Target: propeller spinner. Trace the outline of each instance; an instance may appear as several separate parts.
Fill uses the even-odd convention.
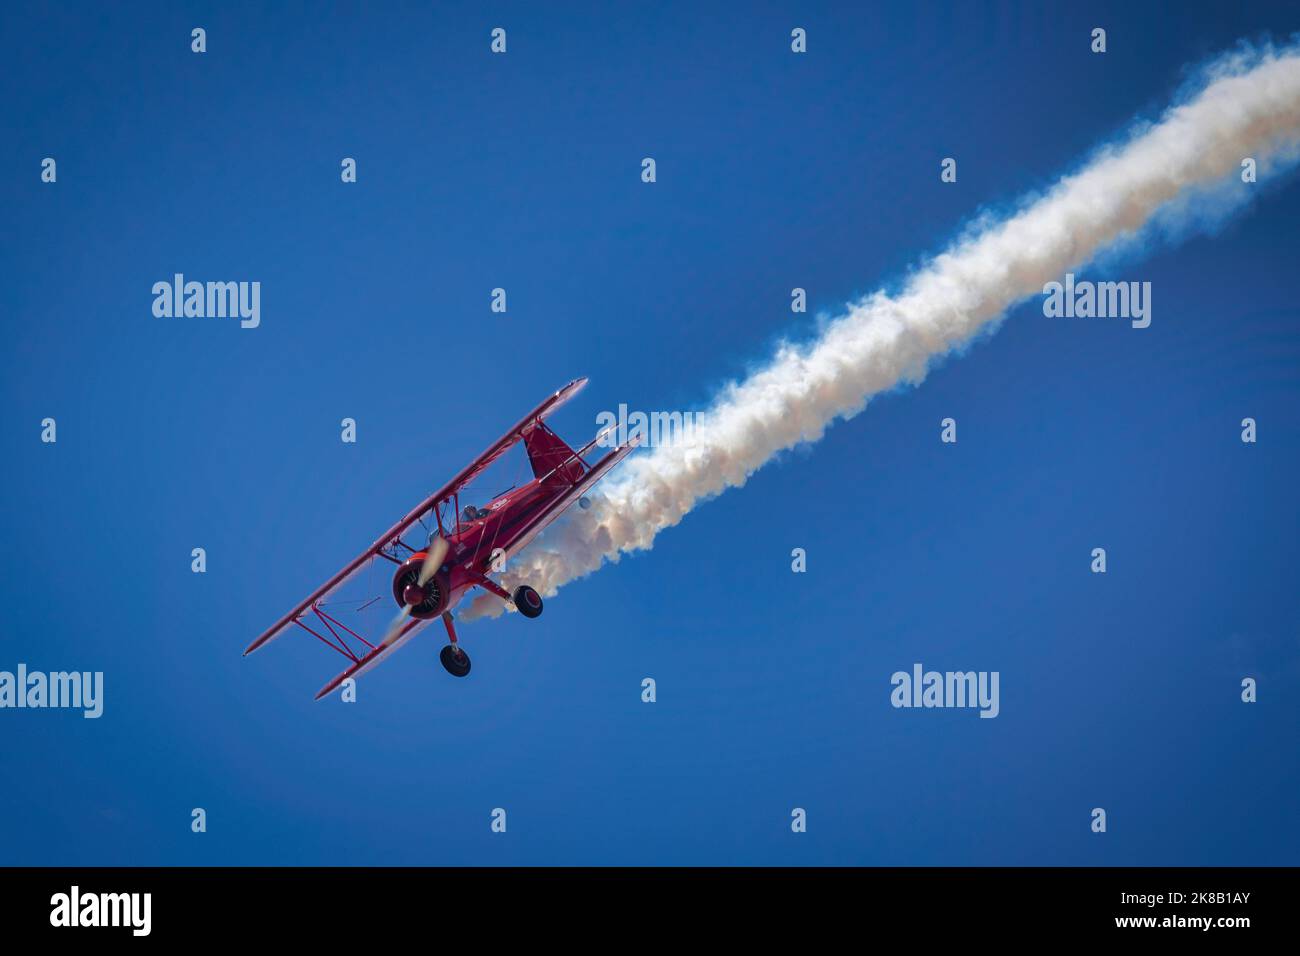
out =
[[[430,543],[415,581],[406,584],[402,591],[403,606],[391,624],[380,646],[388,646],[401,634],[405,619],[411,614],[412,610],[425,602],[430,596],[427,587],[430,581],[442,565],[450,548],[449,542],[439,533],[430,537]]]

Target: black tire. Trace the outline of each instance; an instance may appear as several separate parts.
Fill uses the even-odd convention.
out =
[[[449,644],[440,650],[440,660],[445,669],[454,677],[464,677],[468,675],[471,668],[471,664],[468,654],[457,646]]]
[[[527,585],[520,585],[513,594],[513,602],[521,614],[528,618],[536,618],[542,613],[543,607],[542,597],[534,589]]]

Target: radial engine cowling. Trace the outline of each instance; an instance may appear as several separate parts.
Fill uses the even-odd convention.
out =
[[[441,568],[421,587],[418,582],[426,553],[422,551],[412,555],[398,568],[393,581],[393,593],[398,606],[411,605],[411,617],[419,619],[431,619],[441,614],[445,607],[448,590],[447,574]]]

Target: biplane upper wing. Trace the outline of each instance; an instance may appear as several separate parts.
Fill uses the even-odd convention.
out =
[[[529,427],[555,411],[584,387],[588,380],[584,377],[570,382],[550,396],[525,416],[444,486],[429,496],[386,532],[365,551],[308,596],[249,645],[244,652],[245,657],[281,634],[312,608],[364,567],[366,563],[392,546],[408,528],[438,505],[455,494],[517,443]]]

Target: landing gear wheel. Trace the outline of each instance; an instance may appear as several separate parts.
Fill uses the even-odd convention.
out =
[[[513,601],[519,612],[528,618],[536,618],[542,613],[543,607],[542,597],[531,586],[521,585],[515,591],[513,595]]]
[[[440,652],[440,660],[445,669],[452,675],[456,677],[466,677],[470,671],[471,664],[468,654],[455,645],[447,644]]]

